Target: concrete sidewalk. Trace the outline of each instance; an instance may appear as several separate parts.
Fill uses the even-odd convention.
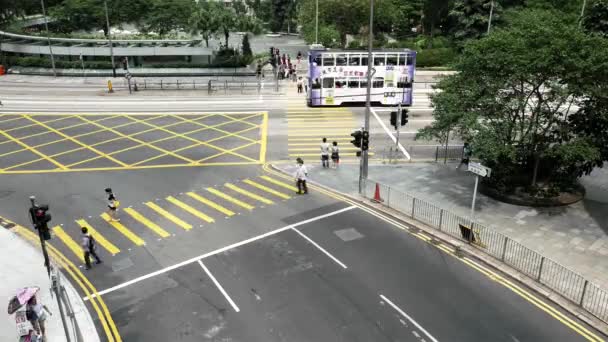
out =
[[[569,206],[550,208],[537,208],[518,206],[499,202],[478,193],[476,208],[476,221],[503,234],[578,273],[603,288],[608,288],[608,217],[608,169],[597,169],[589,176],[584,177],[581,181],[588,191],[584,200]],[[469,217],[474,181],[474,177],[464,170],[458,171],[455,163],[408,163],[399,165],[369,165],[369,179],[380,182],[446,209],[460,216]],[[337,170],[323,169],[310,159],[309,168],[309,179],[348,194],[358,194],[359,165],[343,164]],[[290,173],[296,165],[285,164],[276,166]]]
[[[46,341],[51,342],[67,341],[62,324],[57,302],[57,298],[52,295],[50,289],[51,283],[44,266],[44,260],[39,248],[33,246],[11,231],[0,226],[0,280],[0,296],[4,301],[3,308],[7,307],[9,301],[16,293],[19,288],[30,286],[36,286],[40,287],[38,298],[42,304],[46,305],[50,310],[53,316],[47,316],[46,325],[47,337]],[[65,288],[75,314],[77,322],[85,342],[96,342],[100,341],[94,322],[81,298],[78,293],[66,277],[60,274],[62,283]],[[0,341],[19,341],[17,333],[14,315],[8,315],[5,308],[0,315]],[[76,341],[72,335],[71,340]]]

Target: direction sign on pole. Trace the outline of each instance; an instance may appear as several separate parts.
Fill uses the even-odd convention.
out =
[[[468,167],[468,171],[472,172],[482,177],[489,177],[491,173],[491,168],[486,167],[482,165],[479,163],[473,162],[469,162]]]

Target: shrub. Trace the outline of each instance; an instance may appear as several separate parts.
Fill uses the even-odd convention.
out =
[[[436,49],[430,49],[422,50],[418,51],[416,61],[416,67],[425,67],[448,66],[456,60],[456,54],[454,50],[449,48],[438,48]]]
[[[355,39],[348,43],[347,48],[350,49],[361,49],[362,47],[361,43],[360,41]]]

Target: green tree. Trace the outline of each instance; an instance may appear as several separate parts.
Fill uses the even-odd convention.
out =
[[[70,33],[77,30],[94,30],[103,29],[106,36],[108,35],[107,29],[104,5],[103,0],[63,0],[62,2],[49,8],[49,15],[55,19],[55,23],[54,27],[61,32],[66,33]],[[108,14],[111,26],[120,25],[124,23],[137,23],[141,17],[145,15],[151,0],[132,0],[127,2],[123,2],[119,0],[108,0]]]
[[[600,34],[604,36],[604,37],[608,37],[608,0],[598,0],[593,3],[586,9],[584,18],[583,19],[583,23],[586,30]]]
[[[395,11],[396,19],[394,29],[395,36],[399,38],[403,38],[413,35],[412,28],[417,28],[422,24],[421,19],[422,11],[424,6],[425,0],[419,0],[405,1],[395,0]]]
[[[576,23],[554,11],[527,10],[519,13],[507,28],[494,31],[492,35],[468,43],[455,67],[457,73],[442,80],[437,87],[440,91],[431,96],[436,121],[420,133],[421,137],[440,139],[449,130],[457,133],[466,141],[471,143],[474,153],[487,166],[494,168],[492,176],[487,182],[501,191],[511,191],[518,187],[524,187],[535,194],[539,187],[546,189],[564,189],[572,185],[576,178],[608,158],[606,147],[608,119],[605,106],[608,102],[604,89],[608,88],[608,40],[588,35],[577,28]]]
[[[492,1],[494,2],[492,19],[494,23],[500,20],[500,15],[502,8],[497,0],[458,0],[448,15],[454,20],[453,31],[454,37],[459,40],[479,38],[487,32],[488,25]]]
[[[195,4],[194,0],[151,0],[151,5],[149,11],[143,22],[143,26],[146,31],[155,31],[162,37],[174,30],[183,29],[188,29],[189,20],[195,8]]]
[[[248,33],[243,36],[242,45],[242,53],[245,58],[250,58],[254,55],[253,54],[249,41]]]
[[[216,3],[210,3],[206,1],[200,1],[189,19],[189,26],[191,34],[197,35],[200,34],[205,41],[207,47],[209,47],[209,39],[217,33],[220,26],[216,15],[218,10]]]

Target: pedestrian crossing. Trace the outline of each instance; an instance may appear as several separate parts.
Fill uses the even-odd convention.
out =
[[[330,144],[336,141],[340,150],[340,159],[343,161],[358,160],[356,153],[359,149],[355,147],[350,143],[354,138],[350,134],[361,126],[353,112],[348,109],[343,107],[333,108],[334,107],[313,108],[307,107],[304,98],[300,97],[289,97],[287,107],[288,139],[288,152],[290,159],[294,159],[298,157],[315,160],[320,158],[320,144],[324,136]],[[373,151],[368,154],[373,157]]]
[[[293,185],[266,175],[262,175],[213,187],[207,187],[144,202],[140,204],[118,209],[119,221],[113,220],[108,213],[76,219],[72,223],[59,225],[52,228],[53,236],[61,241],[60,248],[80,262],[84,262],[83,252],[81,244],[81,227],[86,227],[96,242],[102,254],[116,255],[132,248],[142,247],[151,242],[160,241],[193,229],[200,229],[205,226],[236,215],[245,214],[259,208],[263,208],[292,198],[291,193],[298,190]]]

